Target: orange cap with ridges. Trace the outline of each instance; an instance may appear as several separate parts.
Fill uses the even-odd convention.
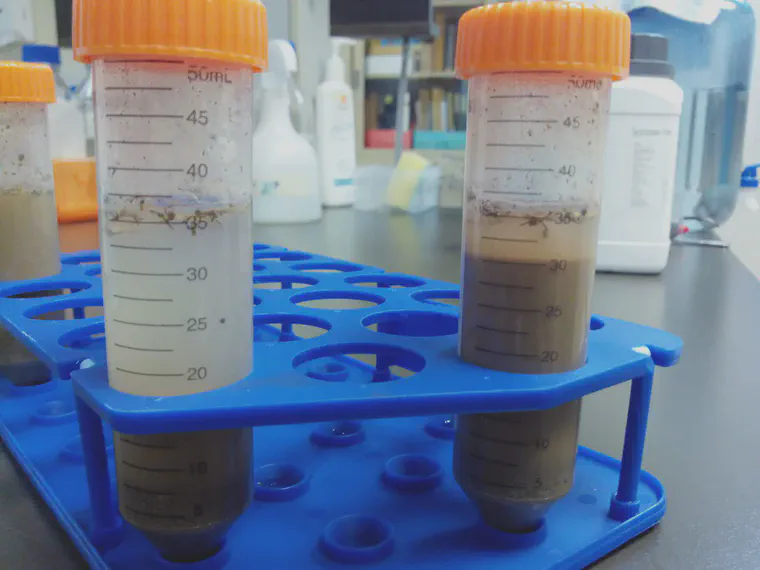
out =
[[[56,102],[55,82],[52,69],[46,65],[40,64],[3,61],[0,65],[0,103],[52,103]]]
[[[268,61],[268,31],[265,7],[257,0],[73,0],[73,44],[75,60],[88,63],[95,59],[132,57],[137,59],[174,58],[208,59],[250,66],[256,71],[266,70]]]
[[[507,72],[538,71],[563,71],[596,75],[622,79],[629,75],[631,21],[625,13],[601,7],[558,1],[516,1],[507,3],[487,5],[469,11],[460,19],[456,61],[457,74],[466,79],[477,75]]]

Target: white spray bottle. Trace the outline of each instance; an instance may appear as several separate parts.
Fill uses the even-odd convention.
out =
[[[317,93],[317,143],[321,176],[323,204],[327,206],[348,206],[355,202],[355,175],[357,156],[353,91],[346,81],[346,67],[339,52],[342,45],[357,43],[353,40],[337,37],[332,39],[332,54],[327,63],[325,80],[319,87]]]
[[[298,223],[318,220],[322,217],[321,198],[319,188],[319,168],[315,151],[306,139],[295,130],[290,115],[290,92],[291,70],[297,69],[296,54],[290,43],[282,40],[275,40],[269,43],[269,71],[261,76],[261,91],[263,95],[260,120],[253,136],[253,176],[254,180],[253,213],[254,223]]]

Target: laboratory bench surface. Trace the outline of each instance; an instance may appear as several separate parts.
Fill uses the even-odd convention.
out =
[[[657,371],[644,466],[661,480],[668,492],[668,511],[662,524],[597,564],[596,570],[628,569],[751,570],[760,568],[760,502],[757,481],[760,470],[760,430],[758,366],[760,347],[760,283],[729,250],[683,246],[674,248],[667,270],[660,276],[598,275],[592,308],[598,313],[657,327],[680,335],[685,342],[683,361],[675,368]],[[361,213],[350,210],[330,210],[320,223],[297,226],[261,226],[256,229],[256,241],[327,255],[406,273],[459,282],[461,213],[444,209],[413,217],[402,214]],[[0,450],[0,569],[44,569],[69,570],[85,568],[85,564],[3,446]],[[626,384],[585,398],[580,442],[605,453],[620,456],[628,397]],[[97,229],[95,223],[61,227],[62,247],[66,252],[97,248]]]

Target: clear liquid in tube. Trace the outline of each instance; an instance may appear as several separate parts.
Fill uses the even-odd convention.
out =
[[[102,242],[108,253],[103,259],[103,275],[105,287],[106,334],[109,366],[109,383],[117,390],[151,396],[172,396],[202,392],[229,385],[247,376],[252,368],[252,317],[248,308],[252,303],[252,258],[250,201],[232,204],[170,200],[125,199],[109,197]]]

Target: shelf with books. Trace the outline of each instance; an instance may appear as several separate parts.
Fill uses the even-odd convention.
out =
[[[464,164],[467,108],[467,83],[457,77],[454,69],[459,18],[469,9],[485,4],[485,0],[433,0],[435,22],[439,33],[433,42],[412,41],[408,62],[409,89],[407,97],[401,104],[405,128],[404,147],[418,153],[435,165],[439,166],[442,172],[441,205],[447,207],[461,207]],[[378,39],[366,41],[363,47],[364,58],[362,68],[355,73],[359,151],[359,163],[365,165],[393,165],[394,151],[389,143],[395,141],[396,93],[402,66],[402,44],[400,40]]]

